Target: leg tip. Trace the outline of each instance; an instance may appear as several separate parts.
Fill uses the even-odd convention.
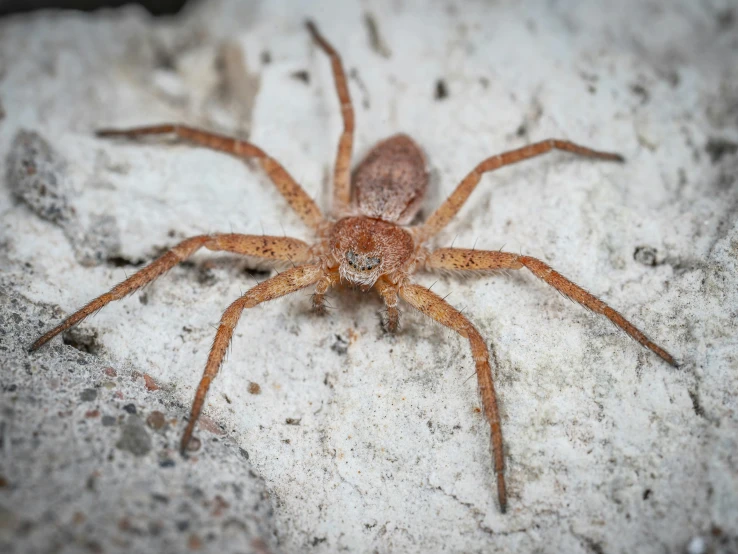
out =
[[[679,369],[679,363],[667,352],[660,348],[656,353],[666,362],[673,367]]]
[[[506,487],[502,470],[497,473],[497,487],[498,497],[500,512],[504,515],[507,511],[507,494]]]
[[[27,347],[27,351],[28,353],[32,353],[38,350],[47,341],[41,341],[43,340],[39,339],[37,340]]]
[[[191,421],[183,434],[180,444],[180,453],[183,458],[187,458],[189,453],[199,450],[201,446],[201,441],[197,437],[193,436],[194,428],[194,422]]]

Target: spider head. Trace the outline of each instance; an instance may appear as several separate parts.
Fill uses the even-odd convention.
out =
[[[414,244],[409,233],[392,223],[366,217],[349,217],[335,223],[331,238],[332,255],[338,264],[341,279],[359,286],[365,290],[370,289],[380,276],[396,270],[412,255]]]
[[[367,252],[357,252],[350,248],[346,253],[343,261],[339,266],[339,270],[341,278],[366,288],[370,288],[379,277],[382,260],[378,253],[373,251]]]

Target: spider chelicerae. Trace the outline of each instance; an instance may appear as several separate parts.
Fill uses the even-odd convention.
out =
[[[503,513],[507,505],[501,424],[493,382],[488,347],[477,329],[463,314],[427,288],[411,282],[410,276],[420,269],[469,272],[526,268],[564,295],[596,313],[602,314],[628,335],[672,365],[677,365],[671,355],[652,341],[615,310],[538,259],[510,252],[452,248],[428,249],[427,243],[452,220],[476,187],[483,174],[558,149],[589,158],[622,162],[621,155],[598,151],[563,140],[550,139],[486,158],[467,174],[451,194],[422,224],[410,225],[417,214],[429,183],[423,153],[408,135],[398,134],[377,144],[351,174],[354,125],[354,114],[342,62],[336,50],[325,40],[311,21],[306,26],[314,41],[330,58],[344,126],[339,140],[333,178],[333,207],[327,217],[280,163],[254,144],[182,125],[168,124],[120,130],[110,129],[97,131],[100,137],[138,137],[146,135],[172,134],[192,143],[243,158],[255,158],[294,211],[316,235],[312,244],[290,237],[244,235],[231,233],[196,236],[183,241],[106,293],[93,300],[35,341],[29,349],[36,349],[114,300],[120,299],[146,285],[202,248],[291,263],[293,267],[254,286],[229,306],[222,315],[180,444],[183,455],[190,440],[209,388],[219,370],[243,310],[311,286],[314,311],[325,312],[325,293],[344,282],[366,291],[375,290],[386,304],[385,326],[391,333],[398,329],[400,299],[468,340],[472,351],[484,414],[490,426],[499,505]]]

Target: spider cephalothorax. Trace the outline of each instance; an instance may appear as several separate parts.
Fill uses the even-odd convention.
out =
[[[180,445],[183,454],[190,440],[211,382],[219,371],[242,310],[314,285],[313,303],[316,311],[324,311],[324,296],[329,289],[345,281],[367,291],[374,288],[387,306],[385,323],[389,331],[398,329],[398,299],[451,329],[469,341],[484,413],[490,427],[499,503],[503,513],[507,505],[501,425],[486,342],[469,320],[444,300],[426,288],[412,283],[410,277],[417,269],[452,271],[483,271],[526,268],[545,283],[594,312],[604,315],[631,337],[673,365],[674,359],[613,309],[536,258],[507,252],[444,248],[430,250],[425,246],[458,212],[485,173],[557,149],[592,158],[622,162],[620,155],[597,151],[562,140],[550,139],[487,158],[478,164],[423,224],[404,229],[416,216],[427,187],[428,177],[421,149],[407,135],[396,135],[376,145],[351,175],[354,117],[342,64],[336,51],[325,41],[311,22],[307,26],[315,42],[330,56],[344,123],[334,170],[334,219],[324,217],[318,206],[279,163],[254,144],[184,126],[169,124],[123,130],[99,130],[98,136],[134,137],[157,134],[174,134],[193,143],[244,158],[256,158],[285,199],[309,228],[319,237],[314,246],[295,238],[233,234],[200,235],[187,239],[103,295],[95,299],[38,339],[30,348],[34,350],[110,302],[122,298],[149,283],[202,248],[293,263],[291,268],[251,288],[224,310]]]
[[[338,265],[341,279],[368,289],[372,287],[380,276],[391,274],[399,270],[412,257],[414,250],[414,242],[410,232],[392,223],[377,219],[365,217],[350,217],[342,219],[335,223],[331,236],[331,252]]]

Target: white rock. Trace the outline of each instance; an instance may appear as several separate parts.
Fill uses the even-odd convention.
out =
[[[208,397],[207,411],[245,450],[276,501],[275,528],[284,551],[473,552],[664,552],[691,548],[691,538],[719,529],[729,548],[738,528],[738,477],[737,343],[738,157],[730,145],[738,142],[738,75],[735,71],[735,24],[725,30],[725,12],[693,1],[596,3],[446,4],[341,1],[248,3],[224,0],[200,5],[171,23],[155,22],[130,9],[102,15],[28,15],[3,22],[0,152],[7,152],[18,130],[37,131],[65,158],[74,191],[69,199],[84,229],[99,217],[113,218],[119,238],[108,255],[116,260],[144,261],[185,236],[220,231],[310,236],[261,172],[227,156],[162,140],[144,144],[95,139],[94,128],[177,121],[248,136],[283,164],[325,208],[330,204],[329,178],[341,122],[328,61],[310,40],[302,21],[312,16],[344,58],[357,117],[356,158],[389,133],[408,132],[426,149],[436,185],[425,210],[427,215],[475,164],[494,153],[553,136],[626,155],[626,165],[600,163],[554,154],[485,176],[467,206],[436,242],[440,245],[521,251],[541,258],[619,310],[680,360],[680,369],[672,368],[615,329],[524,273],[465,279],[443,276],[432,289],[462,308],[495,349],[497,390],[502,410],[510,501],[505,516],[497,510],[487,425],[480,413],[469,349],[462,339],[406,309],[402,333],[386,337],[377,322],[381,304],[375,295],[336,290],[330,318],[316,318],[309,312],[309,291],[244,313],[229,356]],[[145,289],[146,302],[131,296],[82,324],[97,331],[104,355],[171,385],[178,401],[189,406],[222,310],[254,282],[244,271],[245,263],[203,253]],[[58,305],[66,314],[119,281],[134,268],[81,266],[65,233],[15,200],[7,183],[0,189],[3,284],[33,301]],[[207,69],[226,43],[240,45],[253,96],[241,103],[218,99],[218,76]],[[157,79],[162,50],[179,74]],[[375,20],[382,47],[372,47],[366,14]],[[655,251],[652,266],[635,261],[641,247]],[[448,97],[435,99],[438,79],[445,81]],[[251,380],[262,387],[258,397],[246,391]],[[223,128],[227,111],[233,110],[232,128]],[[438,277],[424,274],[419,281],[430,286]],[[307,70],[309,83],[291,76]]]

